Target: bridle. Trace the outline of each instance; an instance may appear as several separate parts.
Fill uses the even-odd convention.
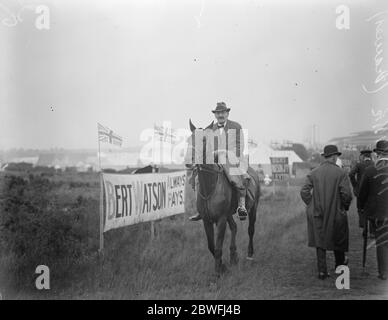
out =
[[[212,174],[216,174],[217,176],[216,182],[214,187],[212,191],[206,196],[201,193],[201,189],[199,187],[198,190],[198,194],[202,200],[207,201],[213,196],[216,190],[217,184],[218,184],[219,176],[223,171],[222,168],[221,169],[218,165],[217,169],[209,169],[197,164],[196,166],[195,164],[195,170],[197,170],[198,174],[200,171],[205,172]]]
[[[201,193],[200,186],[197,191],[197,192],[200,198],[205,201],[206,211],[209,209],[207,209],[208,205],[207,204],[208,202],[214,194],[215,193],[219,178],[219,175],[223,173],[223,169],[221,165],[217,164],[216,163],[217,167],[212,169],[205,167],[204,168],[202,164],[194,164],[191,168],[187,168],[193,171],[193,177],[197,176],[201,171],[204,172],[217,175],[217,179],[213,190],[207,195],[206,196]],[[195,150],[194,146],[190,147],[194,150]],[[194,178],[193,180],[193,187],[194,185]]]

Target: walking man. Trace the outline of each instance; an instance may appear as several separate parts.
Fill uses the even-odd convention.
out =
[[[361,182],[359,192],[359,199],[361,208],[364,210],[366,215],[375,228],[376,246],[377,251],[378,277],[383,280],[387,280],[388,270],[388,178],[388,141],[384,140],[377,141],[374,151],[377,155],[376,165],[367,168]]]
[[[372,150],[362,150],[360,153],[360,161],[350,170],[349,176],[353,189],[354,196],[357,197],[357,207],[359,218],[359,227],[365,230],[363,231],[368,233],[367,226],[368,225],[365,214],[362,209],[361,211],[360,205],[359,194],[360,183],[363,176],[367,167],[374,165],[371,154],[372,154]],[[375,234],[374,233],[373,226],[370,230],[371,235]]]
[[[350,182],[346,172],[336,165],[337,159],[341,154],[335,145],[325,146],[322,156],[326,159],[321,165],[310,172],[307,177],[305,183],[300,192],[302,199],[307,206],[308,246],[316,248],[318,267],[318,278],[323,280],[329,276],[327,269],[326,258],[326,250],[334,251],[335,259],[335,267],[347,264],[345,260],[345,254],[348,250],[349,234],[347,214],[352,198]]]

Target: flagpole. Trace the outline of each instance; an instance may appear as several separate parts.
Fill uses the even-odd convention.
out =
[[[154,122],[153,135],[153,144],[152,159],[152,166],[156,165],[155,164],[155,124]]]
[[[99,130],[98,132],[98,152],[99,166],[99,170],[101,174],[101,166],[100,151],[100,145]]]
[[[99,253],[103,255],[104,239],[103,232],[104,227],[104,223],[103,218],[104,218],[103,211],[103,178],[101,166],[100,146],[100,142],[99,133],[98,134],[98,154],[99,162],[100,182],[100,201],[99,208],[100,224],[99,243]]]

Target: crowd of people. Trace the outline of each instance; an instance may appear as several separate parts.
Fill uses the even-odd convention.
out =
[[[357,199],[357,206],[359,217],[359,225],[363,230],[363,235],[370,233],[371,237],[375,239],[377,254],[378,278],[386,281],[388,273],[388,140],[379,140],[374,150],[361,150],[360,155],[360,160],[352,169],[349,174],[336,164],[341,154],[335,145],[326,146],[322,155],[325,159],[320,166],[311,171],[308,175],[300,193],[303,201],[307,205],[308,245],[316,248],[318,265],[318,278],[323,279],[328,277],[326,258],[326,250],[334,251],[336,267],[349,264],[346,256],[349,246],[349,231],[347,214],[354,194]],[[371,156],[374,151],[377,157],[377,162],[373,161]]]

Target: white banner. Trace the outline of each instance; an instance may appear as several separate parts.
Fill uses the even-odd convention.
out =
[[[116,228],[148,221],[157,220],[169,216],[184,212],[184,188],[186,180],[186,171],[178,171],[180,172],[162,173],[136,174],[131,175],[109,174],[103,173],[103,179],[105,195],[104,222],[104,232]]]

